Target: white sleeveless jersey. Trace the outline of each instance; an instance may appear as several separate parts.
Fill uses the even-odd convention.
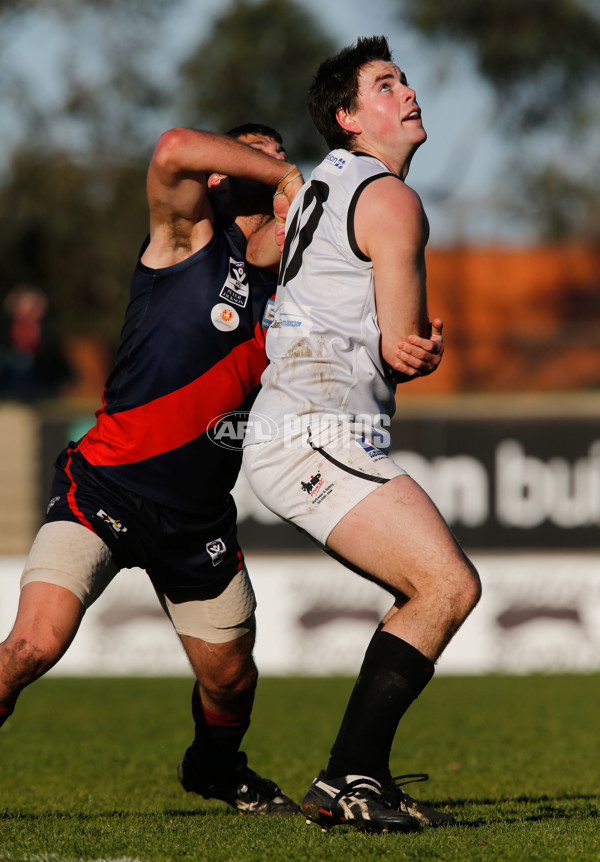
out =
[[[359,195],[369,182],[391,172],[375,157],[361,156],[340,149],[332,151],[312,173],[310,179],[292,202],[287,219],[286,236],[272,321],[267,333],[266,347],[269,364],[261,379],[262,388],[254,406],[255,421],[250,421],[245,443],[254,443],[264,438],[265,425],[259,422],[265,416],[280,429],[291,417],[313,416],[317,413],[370,421],[386,426],[395,409],[394,387],[386,377],[380,350],[380,332],[376,313],[372,263],[358,248],[354,234],[354,212]]]

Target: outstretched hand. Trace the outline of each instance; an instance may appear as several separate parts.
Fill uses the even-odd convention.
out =
[[[394,365],[394,370],[410,378],[429,375],[435,371],[441,362],[444,350],[444,345],[442,332],[443,324],[442,319],[436,318],[430,323],[430,334],[428,338],[422,338],[412,334],[404,341],[398,344],[395,354],[397,361]]]

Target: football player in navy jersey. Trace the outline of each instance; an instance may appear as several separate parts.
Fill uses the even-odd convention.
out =
[[[280,134],[265,125],[247,124],[224,136],[177,127],[159,139],[149,167],[147,182],[151,230],[134,270],[119,350],[106,383],[95,426],[79,441],[70,443],[58,458],[46,517],[25,563],[16,623],[0,649],[0,725],[12,712],[21,690],[59,661],[76,634],[84,614],[122,567],[144,567],[180,638],[196,677],[192,698],[195,737],[178,766],[178,778],[185,790],[222,800],[248,814],[295,814],[300,808],[273,783],[252,771],[239,747],[249,723],[258,675],[252,654],[255,637],[255,598],[236,536],[236,509],[230,493],[240,469],[241,450],[216,446],[214,440],[223,415],[249,411],[265,367],[265,306],[275,290],[280,251],[272,212],[281,220],[303,181],[299,170],[287,161]],[[419,339],[403,354],[409,374],[425,373],[441,361],[442,340]]]
[[[275,784],[251,771],[239,746],[249,723],[257,676],[252,651],[255,637],[254,596],[236,537],[236,511],[230,492],[239,472],[241,452],[215,446],[209,434],[224,413],[249,409],[265,366],[263,316],[267,300],[274,294],[279,255],[273,224],[273,191],[282,210],[302,184],[300,172],[286,160],[280,135],[270,127],[249,124],[226,136],[179,128],[164,133],[156,145],[147,176],[151,232],[134,270],[119,350],[105,387],[95,426],[79,441],[71,443],[58,457],[46,520],[35,539],[23,573],[18,614],[13,629],[0,648],[0,724],[11,714],[20,691],[54,665],[68,648],[87,609],[122,567],[144,567],[182,642],[197,678],[191,700],[196,734],[177,771],[184,789],[221,799],[250,814],[292,814],[300,810]],[[259,264],[273,267],[261,269],[248,262],[247,253]]]

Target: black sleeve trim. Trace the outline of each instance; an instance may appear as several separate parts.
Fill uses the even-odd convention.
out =
[[[353,195],[348,209],[347,218],[347,233],[350,246],[355,255],[361,260],[366,262],[370,260],[360,249],[356,240],[354,225],[354,216],[359,197],[367,185],[379,178],[393,176],[390,172],[383,172],[374,175],[366,179],[358,186]]]

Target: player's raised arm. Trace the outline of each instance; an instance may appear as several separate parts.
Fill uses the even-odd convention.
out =
[[[381,351],[384,361],[395,370],[414,374],[397,355],[400,343],[410,344],[409,335],[428,340],[431,335],[427,309],[425,260],[424,251],[428,236],[428,225],[419,196],[395,176],[389,176],[374,181],[362,192],[357,205],[355,217],[355,233],[358,244],[364,254],[372,260],[375,296],[381,336]]]
[[[189,249],[194,233],[210,229],[202,223],[212,221],[212,212],[206,198],[210,175],[238,177],[257,181],[276,188],[281,180],[295,170],[295,166],[283,160],[275,158],[229,137],[209,132],[182,128],[174,128],[164,133],[156,145],[148,171],[147,192],[151,215],[151,233],[153,242],[160,241],[161,232],[165,234],[165,243]]]

